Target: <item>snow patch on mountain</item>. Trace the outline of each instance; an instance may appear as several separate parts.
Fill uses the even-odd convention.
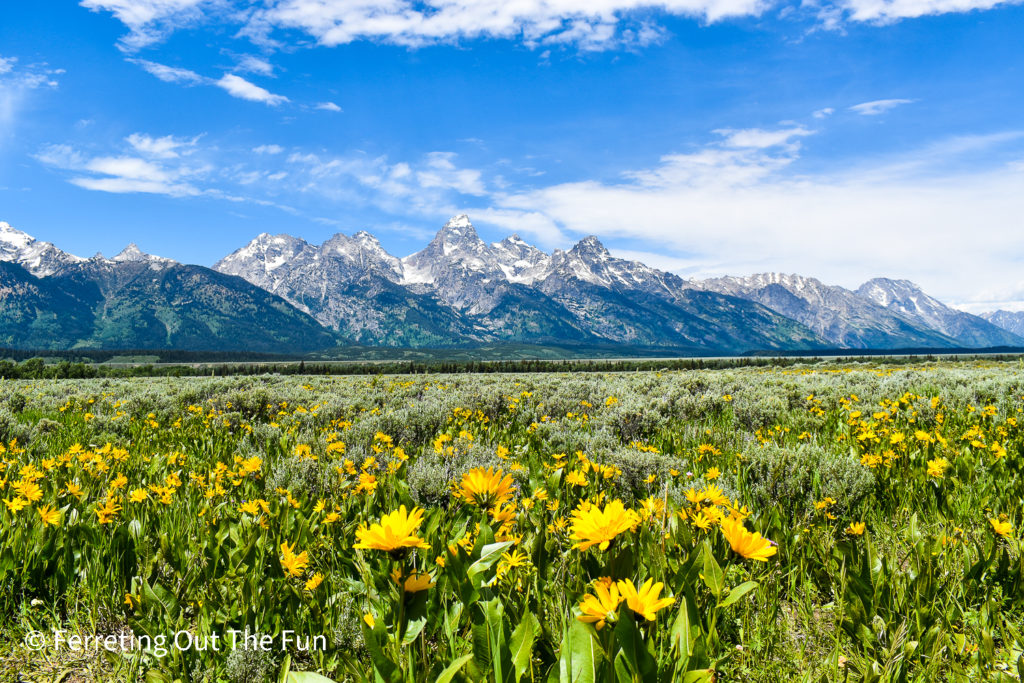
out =
[[[8,222],[0,222],[0,260],[17,263],[37,277],[44,277],[55,274],[72,264],[86,260],[61,250],[51,243],[38,240],[24,232],[14,228]]]

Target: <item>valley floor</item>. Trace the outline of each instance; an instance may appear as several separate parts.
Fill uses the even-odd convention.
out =
[[[976,360],[898,363],[814,360],[789,366],[673,371],[383,376],[0,380],[0,681],[324,681],[308,671],[339,681],[712,681],[846,681],[1021,680],[1024,669],[1024,571],[1020,531],[1024,493],[1024,371],[1019,362]]]

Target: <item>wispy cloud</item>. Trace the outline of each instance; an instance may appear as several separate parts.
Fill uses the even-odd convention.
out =
[[[340,112],[343,110],[340,106],[333,102],[327,101],[329,102],[322,102],[317,104],[315,108],[319,110],[323,110],[333,112]]]
[[[767,130],[758,128],[744,129],[719,129],[712,131],[724,137],[723,143],[726,147],[764,149],[793,144],[794,139],[814,134],[814,131],[800,126],[773,130]]]
[[[162,40],[178,28],[216,21],[236,24],[242,35],[265,47],[281,46],[276,32],[298,30],[314,38],[319,44],[333,46],[363,40],[409,46],[418,46],[481,38],[518,40],[532,47],[551,45],[571,45],[583,50],[602,50],[622,46],[651,45],[662,38],[664,31],[650,19],[651,9],[713,23],[731,17],[760,15],[770,4],[767,0],[611,0],[595,3],[588,0],[559,0],[552,2],[509,3],[502,0],[390,0],[381,3],[374,0],[268,0],[255,9],[248,3],[237,0],[80,0],[83,6],[96,11],[108,11],[130,31],[118,41],[121,49],[132,53]]]
[[[602,50],[624,45],[644,45],[660,40],[663,31],[649,20],[649,10],[657,9],[670,14],[714,22],[730,17],[759,15],[768,5],[761,0],[662,0],[658,2],[631,0],[606,0],[597,4],[588,0],[512,3],[501,0],[429,0],[418,2],[411,0],[330,2],[315,0],[278,0],[252,14],[244,32],[256,40],[269,39],[276,29],[299,29],[323,45],[334,46],[362,40],[414,46],[480,38],[520,40],[530,46],[571,45],[584,50]]]
[[[285,96],[272,93],[266,89],[247,80],[233,73],[226,73],[219,79],[209,78],[189,69],[170,66],[142,59],[128,58],[129,62],[139,65],[146,71],[164,82],[181,84],[186,86],[201,85],[215,86],[222,89],[230,95],[234,97],[251,101],[261,102],[270,106],[276,106],[291,101]]]
[[[525,213],[535,225],[542,218],[567,235],[595,234],[630,244],[633,251],[654,251],[693,266],[685,272],[697,275],[744,274],[767,270],[799,272],[852,287],[873,276],[910,278],[947,301],[1019,278],[1018,254],[1024,253],[1024,233],[1015,228],[1024,212],[1024,170],[1007,161],[1021,154],[1024,138],[1016,131],[998,135],[949,139],[894,157],[861,160],[823,173],[794,172],[801,151],[791,146],[732,148],[720,141],[689,153],[664,155],[658,164],[626,173],[620,182],[577,181],[506,193],[491,193],[483,208]],[[986,150],[983,166],[976,166],[978,150]]]
[[[178,158],[183,154],[187,155],[195,148],[198,138],[187,139],[174,137],[170,135],[156,138],[140,133],[134,133],[125,139],[133,149],[140,153],[161,159],[171,159]]]
[[[851,106],[849,110],[864,116],[877,116],[901,105],[909,104],[915,101],[911,99],[882,99],[862,103]]]
[[[119,42],[121,49],[129,52],[138,50],[162,40],[169,34],[178,28],[199,23],[206,18],[203,13],[203,7],[212,8],[229,4],[226,0],[79,0],[82,6],[94,11],[109,11],[129,29],[129,33],[121,38]]]
[[[881,24],[892,23],[898,20],[925,16],[986,10],[1001,6],[1020,4],[1021,0],[838,0],[837,7],[846,12],[850,21],[877,23]]]
[[[57,77],[64,73],[62,69],[54,69],[45,64],[36,64],[20,65],[17,57],[0,55],[0,141],[14,130],[21,111],[32,96],[33,91],[58,88]]]
[[[233,26],[237,34],[267,49],[279,48],[294,40],[289,34],[298,30],[323,46],[335,46],[363,40],[412,47],[479,39],[517,40],[529,47],[546,51],[552,46],[566,46],[585,51],[640,47],[661,41],[667,33],[659,15],[691,17],[710,24],[731,18],[759,16],[776,4],[768,0],[530,0],[521,3],[502,0],[266,0],[258,4],[245,0],[81,0],[81,5],[95,11],[108,11],[129,29],[119,42],[121,49],[132,53],[165,39],[175,29],[216,22]],[[840,30],[850,22],[882,24],[923,16],[967,12],[1018,4],[1024,0],[806,0],[801,4],[816,11],[824,29]],[[254,57],[239,66],[239,71],[271,76],[272,68],[267,61]],[[798,17],[799,12],[785,12]]]
[[[34,156],[41,163],[61,171],[70,172],[68,182],[85,189],[113,193],[143,193],[167,195],[177,197],[202,194],[193,182],[207,176],[210,170],[209,165],[188,163],[182,158],[189,156],[195,149],[198,138],[184,139],[171,136],[156,137],[136,132],[126,138],[122,150],[114,154],[91,154],[64,144],[47,145]]]
[[[256,74],[269,77],[274,75],[274,66],[268,61],[262,58],[251,55],[243,55],[238,58],[237,71]]]
[[[276,106],[289,101],[287,97],[275,94],[234,74],[226,74],[214,84],[234,97],[251,101],[261,102],[271,106]]]
[[[486,197],[492,189],[482,170],[464,167],[453,152],[432,152],[407,161],[392,161],[384,156],[370,156],[358,151],[336,154],[299,150],[288,154],[283,146],[267,143],[249,149],[215,143],[200,144],[205,135],[185,136],[159,135],[137,132],[110,144],[95,142],[85,145],[49,144],[33,155],[38,162],[64,175],[66,181],[83,189],[117,194],[146,193],[182,198],[209,197],[275,207],[296,214],[295,204],[336,207],[340,205],[369,207],[399,218],[443,218],[463,204]]]
[[[211,79],[206,78],[195,72],[184,68],[170,66],[142,59],[129,58],[128,61],[140,66],[149,73],[162,81],[170,83],[179,83],[187,85],[193,85],[209,83]]]

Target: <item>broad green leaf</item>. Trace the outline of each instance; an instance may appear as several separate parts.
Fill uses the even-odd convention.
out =
[[[481,604],[487,633],[488,643],[493,674],[495,682],[511,681],[513,670],[511,663],[511,656],[507,645],[506,626],[504,618],[504,609],[500,600],[494,599]]]
[[[710,544],[705,543],[704,547],[703,572],[703,581],[715,596],[719,597],[724,587],[724,573],[713,555]]]
[[[719,605],[720,608],[728,607],[737,601],[751,591],[757,588],[758,584],[756,581],[748,581],[732,589],[726,597]]]
[[[427,621],[426,616],[422,616],[415,619],[408,621],[405,633],[402,640],[404,646],[414,642],[425,626]]]
[[[451,663],[438,677],[435,683],[450,683],[461,669],[467,663],[473,658],[473,654],[467,654]]]
[[[387,632],[382,619],[378,619],[372,630],[364,622],[363,627],[364,639],[367,649],[370,653],[374,671],[380,679],[388,683],[396,682],[401,680],[401,671],[387,656],[383,651],[382,642],[387,640]]]
[[[521,622],[512,633],[511,640],[511,658],[515,673],[515,681],[518,683],[530,665],[534,644],[540,625],[535,615],[531,612],[526,612]]]
[[[285,683],[336,683],[335,681],[319,674],[314,672],[289,672]]]
[[[513,544],[510,540],[505,542],[488,544],[481,549],[481,557],[471,565],[467,571],[467,576],[472,577],[481,573],[488,569],[500,559],[502,553]]]
[[[614,631],[615,638],[631,670],[639,676],[640,680],[653,680],[657,673],[657,663],[648,651],[645,643],[637,627],[631,611],[624,604],[620,610],[620,615]]]
[[[614,667],[617,683],[634,683],[634,677],[627,663],[627,658],[621,650],[615,658]]]
[[[559,671],[561,683],[596,683],[598,679],[598,666],[604,656],[592,627],[577,620],[573,619],[565,634],[560,651]]]

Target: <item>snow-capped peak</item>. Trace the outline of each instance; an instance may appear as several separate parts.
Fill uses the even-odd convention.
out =
[[[473,226],[467,214],[460,214],[451,218],[445,225],[443,229],[473,229]]]
[[[14,228],[7,222],[0,222],[0,249],[7,250],[8,247],[15,250],[19,250],[24,248],[35,241],[33,237],[21,231]]]
[[[451,218],[436,235],[431,244],[439,244],[443,249],[446,256],[454,251],[469,249],[473,251],[479,251],[481,247],[486,248],[468,217],[464,214]]]
[[[37,277],[46,277],[73,263],[80,262],[84,259],[62,251],[49,242],[40,241],[5,222],[0,222],[0,260],[18,263]]]
[[[610,258],[609,252],[596,236],[590,235],[579,242],[569,251],[582,257],[598,258],[604,260]]]

